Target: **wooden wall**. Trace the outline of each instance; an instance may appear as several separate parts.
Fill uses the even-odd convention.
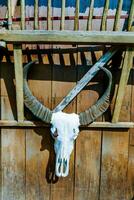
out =
[[[132,200],[134,192],[134,129],[129,130],[119,129],[89,129],[83,128],[80,133],[75,145],[75,149],[71,157],[70,168],[70,173],[68,177],[59,179],[54,176],[54,162],[53,141],[49,133],[49,128],[38,128],[32,129],[16,128],[1,128],[1,192],[2,200],[17,200],[21,199],[25,200],[48,199],[67,199],[74,200],[88,199],[97,200],[98,198],[102,200]],[[54,108],[79,79],[89,68],[89,62],[91,65],[94,61],[93,57],[99,58],[101,52],[94,52],[94,56],[89,52],[84,52],[80,53],[78,47],[73,47],[77,53],[67,54],[56,54],[46,55],[42,55],[43,63],[36,64],[33,68],[29,78],[29,85],[35,96],[43,103],[51,108]],[[14,68],[13,63],[8,63],[3,61],[0,65],[1,91],[1,120],[12,120],[16,119],[16,106],[15,91]],[[105,80],[101,72],[78,96],[67,108],[65,112],[80,112],[95,102],[98,97],[98,93],[102,93],[105,87]],[[131,70],[131,74],[127,85],[120,116],[120,121],[133,121],[134,111],[133,103],[134,91],[134,70]],[[111,100],[111,109],[114,101],[116,90],[120,75],[120,70],[117,65],[112,68],[113,73],[115,90]],[[33,119],[33,116],[25,108],[25,119]],[[109,110],[103,117],[106,118],[110,116]],[[65,46],[62,48],[70,48],[70,46]],[[45,47],[50,49],[50,46]],[[97,120],[102,120],[102,118]]]
[[[71,156],[69,177],[57,179],[54,174],[54,165],[55,159],[53,147],[53,141],[50,135],[49,128],[29,128],[0,128],[0,139],[1,137],[0,150],[1,155],[0,160],[1,164],[0,179],[0,194],[2,200],[93,200],[134,200],[134,129],[99,129],[85,128],[81,129],[80,133],[76,141],[74,151]],[[99,51],[92,52],[83,50],[80,54],[79,50],[80,46],[54,45],[46,45],[41,48],[50,49],[60,49],[58,48],[68,49],[67,53],[50,53],[41,55],[40,63],[34,66],[29,77],[29,85],[34,95],[44,104],[53,109],[67,93],[76,83],[95,61],[99,59],[103,52]],[[0,118],[3,120],[12,120],[17,119],[16,99],[13,57],[10,55],[11,61],[4,58],[0,65],[0,103],[1,107]],[[67,112],[79,112],[83,110],[94,103],[100,94],[101,95],[106,85],[105,78],[100,72],[95,79],[91,82],[65,110]],[[121,110],[119,121],[134,121],[134,69],[132,69],[126,89]],[[120,66],[115,60],[111,70],[113,74],[113,91],[111,95],[111,112],[114,104],[121,71]],[[96,120],[101,121],[106,119],[110,120],[110,109],[105,115]],[[25,107],[25,118],[37,120],[33,117],[29,111]],[[36,55],[22,57],[24,63],[31,59],[35,59]],[[67,29],[72,29],[73,25],[66,20]],[[58,20],[52,24],[54,29],[57,29]],[[40,24],[40,27],[47,27],[47,22]],[[28,22],[27,25],[28,28],[32,27],[32,22]],[[37,45],[28,47],[35,49]],[[114,59],[117,61],[119,58],[118,56]],[[72,48],[75,53],[71,53]],[[8,46],[10,50],[13,47]],[[80,27],[82,28],[82,22]]]

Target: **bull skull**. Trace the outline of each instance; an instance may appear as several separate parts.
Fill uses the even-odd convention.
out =
[[[51,131],[52,136],[54,139],[55,140],[54,147],[56,155],[56,162],[55,169],[56,175],[60,177],[60,176],[64,177],[68,175],[69,171],[69,164],[70,156],[73,150],[74,146],[74,141],[77,137],[79,132],[79,117],[78,115],[74,113],[72,114],[68,114],[61,112],[56,112],[58,113],[53,113],[51,123],[52,124]]]
[[[24,68],[24,102],[26,106],[33,114],[44,122],[52,124],[51,130],[51,134],[55,141],[54,148],[55,148],[56,158],[56,165],[55,169],[56,175],[60,177],[60,176],[64,177],[68,175],[69,171],[69,161],[71,153],[73,150],[74,142],[78,135],[79,131],[79,126],[82,125],[86,125],[91,123],[104,113],[107,109],[109,105],[109,98],[111,89],[112,79],[112,75],[110,71],[105,68],[101,68],[105,72],[109,79],[109,83],[107,88],[106,90],[100,99],[92,106],[83,112],[78,114],[72,113],[74,114],[68,114],[61,112],[59,112],[55,113],[48,108],[41,104],[32,94],[28,86],[27,81],[27,74],[30,67],[35,61],[27,64]]]

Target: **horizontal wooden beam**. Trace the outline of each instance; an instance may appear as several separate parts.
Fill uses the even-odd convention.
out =
[[[31,128],[46,127],[50,127],[50,125],[48,124],[46,124],[42,122],[26,121],[19,122],[15,120],[11,121],[4,120],[0,120],[0,126],[1,128],[4,127],[2,128],[11,127],[26,128],[24,127]],[[85,127],[86,128],[122,128],[120,129],[125,128],[134,128],[134,122],[119,122],[115,123],[105,122],[93,122],[93,123]],[[85,126],[81,126],[81,128],[83,127]]]
[[[123,45],[134,45],[134,32],[130,32],[120,31],[122,32],[114,31],[65,31],[57,31],[51,30],[53,31],[39,30],[12,30],[4,30],[0,32],[0,40],[4,41],[8,43],[54,43],[58,44],[59,43],[78,44],[104,44]]]

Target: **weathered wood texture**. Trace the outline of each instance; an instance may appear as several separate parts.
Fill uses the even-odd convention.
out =
[[[21,45],[14,45],[14,63],[15,73],[16,89],[16,94],[17,110],[17,115],[18,121],[23,121],[24,119],[24,110],[23,93],[23,74],[22,57],[22,49]]]
[[[11,129],[13,130],[6,128],[8,129],[2,129],[1,132],[1,164],[2,176],[1,191],[2,191],[1,195],[1,199],[3,200],[12,199],[10,200],[16,199],[25,200],[25,130],[21,130]],[[13,65],[8,63],[7,65],[1,64],[0,65],[1,89],[0,87],[1,95],[1,119],[9,120],[13,120],[16,119],[16,113],[15,88],[13,81],[14,76],[15,78],[14,71],[14,67]]]
[[[71,43],[78,44],[101,44],[128,45],[134,45],[134,32],[123,32],[101,31],[103,32],[94,31],[90,32],[86,31],[77,31],[79,32],[73,31],[55,31],[57,30],[52,31],[48,31],[40,30],[41,31],[33,30],[34,31],[29,30],[19,31],[21,30],[16,31],[15,30],[11,31],[1,31],[0,34],[0,39],[8,43],[51,43],[51,44],[55,43],[57,44],[62,43],[73,44]]]
[[[132,68],[125,91],[125,95],[121,97],[122,101],[121,110],[118,119],[125,122],[112,123],[103,121],[111,118],[110,109],[101,117],[87,128],[81,126],[81,131],[76,142],[74,151],[71,157],[70,166],[70,175],[66,178],[57,179],[54,174],[54,158],[53,142],[49,132],[49,127],[40,123],[25,107],[25,121],[17,121],[17,119],[23,119],[22,97],[22,90],[17,90],[20,93],[16,93],[16,86],[15,75],[18,81],[22,86],[22,77],[16,69],[22,70],[21,53],[21,48],[15,48],[16,61],[15,64],[16,68],[8,61],[13,61],[12,56],[7,55],[0,64],[0,88],[1,120],[0,124],[1,128],[1,149],[0,151],[1,155],[0,194],[2,200],[61,200],[85,200],[89,199],[96,200],[132,200],[134,195],[134,129],[126,129],[134,126],[134,70]],[[40,63],[33,66],[29,74],[29,86],[35,96],[45,105],[53,109],[57,105],[76,83],[102,55],[102,51],[88,49],[86,52],[80,50],[80,46],[46,45],[40,45],[43,50],[36,52],[37,45],[27,45],[27,53],[23,57],[23,63],[38,58]],[[98,44],[134,44],[134,33],[118,32],[81,32],[73,31],[69,32],[59,31],[42,31],[29,37],[28,31],[19,33],[17,30],[15,34],[5,32],[6,34],[0,33],[0,38],[8,42],[15,41],[21,42],[44,43],[60,43],[62,42],[71,43]],[[61,29],[78,30],[80,24],[79,15],[79,0],[76,1],[77,8],[73,18],[72,23],[63,20],[67,14],[65,8],[65,0],[62,1],[61,20],[53,21],[54,11],[51,6],[53,2],[48,0],[48,8],[46,14],[47,18],[47,22],[42,22],[38,25],[38,11],[37,0],[35,7],[35,22],[25,22],[24,16],[25,8],[24,1],[20,1],[23,5],[22,22],[22,29],[27,29],[43,27],[43,29],[51,30],[52,28],[57,30]],[[65,110],[67,112],[80,112],[92,105],[102,93],[105,86],[105,80],[102,73],[99,73],[83,90],[78,96]],[[97,21],[99,28],[102,22],[101,30],[105,30],[109,24],[108,12],[107,10],[109,1],[105,0],[104,14],[102,20],[94,21],[93,18],[94,0],[89,1],[90,8],[88,19],[81,27],[86,27],[85,30],[91,30]],[[121,85],[120,80],[122,69],[115,65],[110,68],[113,74],[113,88]],[[118,1],[118,9],[116,13],[115,29],[121,30],[120,17],[121,13],[122,1]],[[133,21],[133,9],[131,9],[131,15],[128,22],[128,31]],[[111,93],[111,98],[113,105],[115,102],[116,90]],[[12,21],[12,15],[10,9],[8,21]],[[20,101],[16,104],[16,94],[17,94]],[[17,112],[21,114],[17,118]],[[102,128],[96,130],[96,126]],[[132,6],[134,5],[134,1],[132,0]],[[60,53],[57,51],[60,47]]]

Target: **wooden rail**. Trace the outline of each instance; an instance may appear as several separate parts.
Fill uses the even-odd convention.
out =
[[[9,43],[49,43],[53,44],[55,43],[59,44],[63,43],[72,44],[105,44],[124,45],[134,45],[134,32],[120,32],[104,31],[98,32],[100,31],[94,31],[90,32],[86,31],[53,31],[55,30],[51,31],[37,30],[39,31],[33,30],[16,30],[18,31],[12,30],[13,31],[8,30],[10,31],[1,31],[0,34],[0,40]]]
[[[0,127],[19,127],[21,128],[26,127],[31,128],[46,127],[50,127],[50,125],[48,124],[42,123],[44,122],[34,121],[25,121],[21,122],[14,120],[10,121],[4,120],[0,120]],[[122,128],[120,129],[124,128],[128,129],[129,128],[134,128],[134,122],[120,122],[116,123],[104,122],[93,122],[93,123],[85,127],[88,128]],[[85,126],[81,126],[81,128],[83,127]]]

